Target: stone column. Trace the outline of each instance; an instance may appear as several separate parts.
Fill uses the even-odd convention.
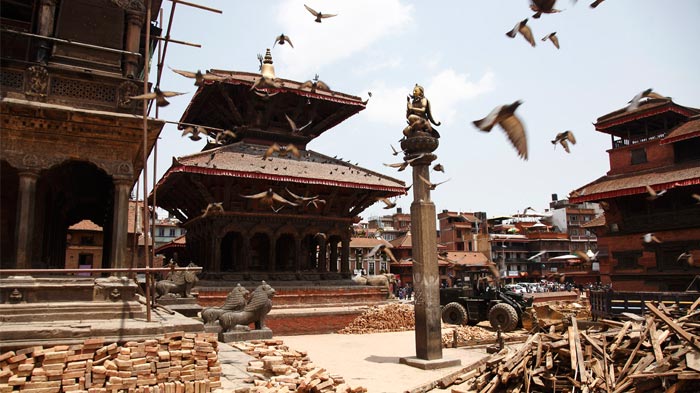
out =
[[[341,246],[341,266],[340,272],[344,275],[350,276],[351,269],[350,268],[350,237],[346,237],[342,239]]]
[[[324,273],[327,272],[327,243],[324,239],[322,242],[318,244],[319,249],[317,259],[318,268],[318,272]]]
[[[330,241],[330,250],[329,267],[329,271],[332,272],[338,272],[338,242],[334,237],[334,239]]]
[[[21,269],[31,268],[32,253],[35,227],[36,193],[36,183],[39,176],[38,171],[29,170],[19,171],[19,179],[17,215],[15,232],[16,248],[16,268]]]
[[[128,10],[126,13],[127,23],[125,43],[125,50],[132,52],[139,52],[140,39],[144,21],[144,14],[141,12],[133,10]],[[123,73],[124,76],[130,79],[134,79],[139,69],[139,57],[131,54],[124,54]]]
[[[128,232],[128,214],[129,210],[128,206],[130,190],[132,183],[131,179],[117,178],[113,179],[114,187],[114,201],[112,227],[112,238],[109,259],[109,267],[116,268],[124,268],[128,267],[127,254],[128,244],[127,240]],[[144,237],[146,248],[148,251],[146,237]]]
[[[56,4],[57,0],[41,0],[39,6],[37,28],[37,34],[44,36],[53,36],[54,31]],[[36,61],[43,64],[47,64],[51,49],[51,44],[49,41],[40,39],[38,46],[37,56]]]

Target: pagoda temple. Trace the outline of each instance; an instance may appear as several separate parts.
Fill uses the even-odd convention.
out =
[[[378,199],[406,194],[406,188],[403,182],[363,168],[346,161],[306,149],[307,143],[366,107],[359,97],[333,91],[317,79],[301,83],[276,77],[269,49],[261,64],[261,74],[233,71],[209,70],[179,122],[182,129],[195,126],[214,140],[199,153],[176,158],[156,186],[156,204],[178,218],[186,229],[187,255],[198,265],[203,266],[206,279],[236,280],[332,280],[349,278],[351,274],[349,257],[352,224],[359,221],[359,214]]]
[[[609,151],[610,169],[606,175],[572,192],[569,199],[573,203],[591,201],[600,203],[604,211],[604,215],[582,226],[596,233],[598,240],[601,282],[613,284],[615,290],[685,290],[700,270],[694,262],[700,260],[700,204],[695,198],[700,192],[700,109],[678,105],[669,98],[655,98],[644,99],[637,108],[623,108],[600,117],[595,124],[596,130],[610,135],[612,145]]]

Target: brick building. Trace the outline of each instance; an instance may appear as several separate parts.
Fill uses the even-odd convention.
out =
[[[700,270],[677,258],[684,252],[691,251],[697,261],[700,257],[700,208],[692,195],[700,193],[700,109],[678,105],[669,98],[644,100],[636,110],[629,111],[623,108],[600,117],[595,124],[596,131],[610,134],[612,145],[609,151],[610,169],[606,175],[573,191],[570,196],[570,202],[577,203],[593,201],[601,203],[604,208],[604,216],[584,226],[597,234],[602,283],[612,283],[615,289],[630,290],[684,290]],[[643,235],[652,233],[662,242],[644,242]],[[654,198],[649,188],[659,197]]]

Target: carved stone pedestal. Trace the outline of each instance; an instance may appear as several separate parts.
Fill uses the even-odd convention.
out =
[[[157,299],[157,303],[158,303],[166,307],[187,317],[196,318],[203,309],[200,305],[197,304],[197,297],[187,298],[173,298],[165,296]]]
[[[219,334],[219,340],[226,343],[240,341],[258,340],[265,339],[270,339],[273,337],[273,333],[271,329],[267,328],[256,330],[243,331],[245,330],[237,331],[232,331]]]

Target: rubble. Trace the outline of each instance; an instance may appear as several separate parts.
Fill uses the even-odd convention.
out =
[[[282,340],[269,339],[271,340],[253,340],[245,342],[229,343],[234,347],[257,359],[249,362],[246,371],[254,375],[250,381],[253,385],[247,392],[252,393],[279,393],[288,392],[311,393],[331,392],[340,393],[358,393],[367,392],[367,388],[359,387],[353,388],[344,381],[343,377],[330,373],[323,368],[319,367],[312,362],[305,351],[294,350],[285,345]]]
[[[507,348],[487,358],[476,368],[448,380],[443,387],[450,386],[453,393],[510,391],[549,392],[569,392],[573,391],[617,393],[626,392],[695,392],[700,390],[700,313],[693,310],[700,304],[700,299],[682,316],[678,317],[677,310],[661,304],[657,307],[646,301],[650,315],[625,322],[604,320],[595,328],[579,329],[579,322],[576,316],[570,316],[565,324],[552,325],[546,330],[529,336],[526,342],[517,349]]]
[[[26,393],[79,391],[93,393],[104,393],[118,391],[162,393],[206,393],[221,387],[221,367],[218,359],[216,334],[204,333],[187,333],[181,331],[168,333],[159,338],[127,342],[120,346],[116,343],[105,343],[104,338],[92,338],[84,340],[83,344],[69,345],[59,345],[46,348],[38,346],[0,354],[0,392],[22,391]]]
[[[451,329],[446,329],[442,335],[442,343],[443,347],[454,347],[480,343],[494,342],[496,339],[496,333],[478,326],[455,326]],[[457,337],[457,342],[455,346],[455,332]]]
[[[370,308],[344,328],[338,331],[339,334],[363,334],[385,332],[393,332],[413,330],[415,327],[415,319],[414,308],[412,304],[391,303],[384,305],[374,306]]]

